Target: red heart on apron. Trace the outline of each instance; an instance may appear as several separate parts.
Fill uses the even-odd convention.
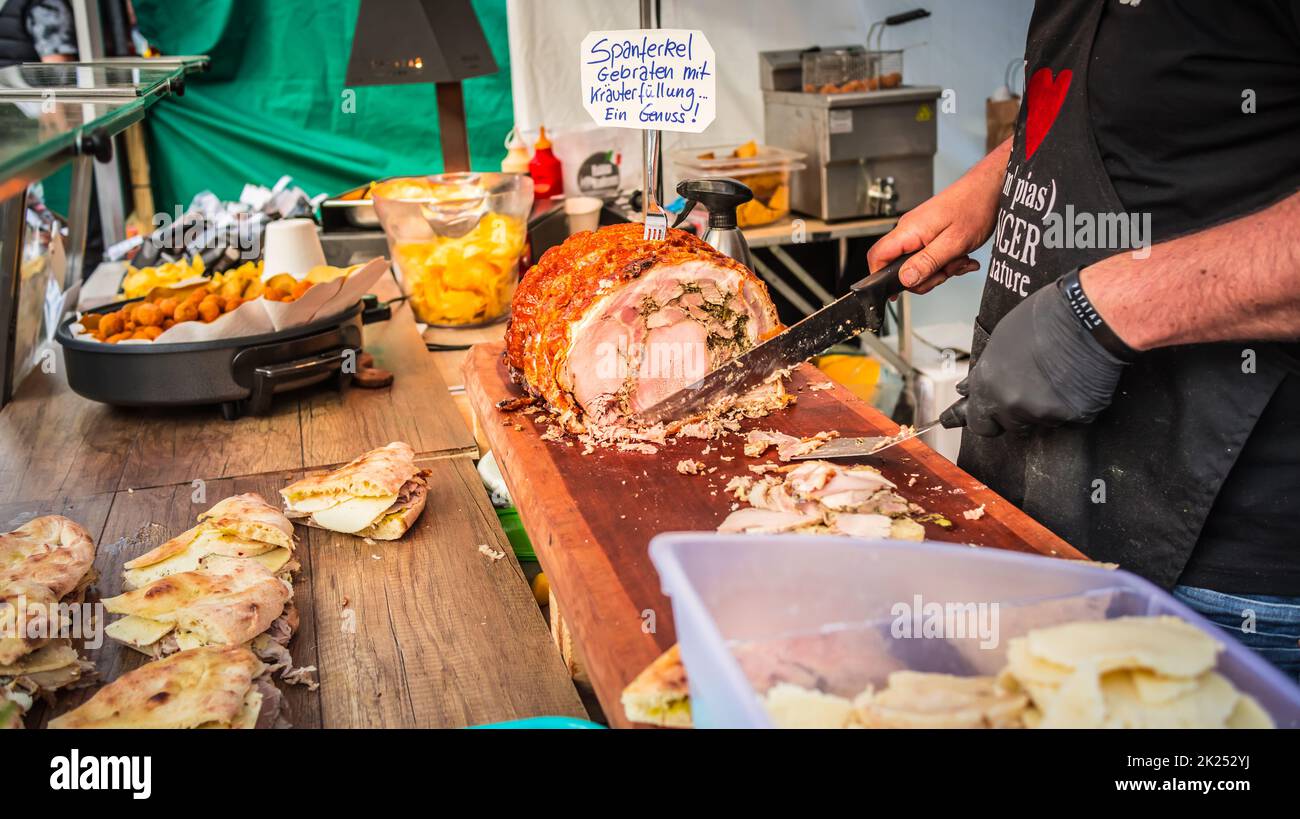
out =
[[[1026,92],[1026,104],[1027,108],[1025,138],[1026,160],[1030,159],[1052,126],[1064,102],[1072,77],[1072,70],[1064,69],[1053,79],[1051,69],[1043,67],[1033,74],[1028,84]]]

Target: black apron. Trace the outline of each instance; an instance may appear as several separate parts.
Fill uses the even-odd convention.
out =
[[[1268,345],[1209,344],[1165,348],[1145,353],[1124,371],[1112,404],[1094,423],[986,439],[965,431],[958,464],[1093,559],[1114,562],[1165,587],[1174,585],[1188,560],[1217,493],[1264,408],[1287,372],[1269,356]],[[1026,296],[1075,267],[1089,265],[1123,250],[1046,246],[1046,214],[1125,214],[1106,172],[1090,126],[1087,71],[1104,3],[1093,0],[1059,0],[1036,5],[1027,40],[1025,101],[1019,117],[1000,202],[988,273],[972,342],[972,365],[977,361],[999,320]],[[1255,372],[1243,371],[1243,349],[1256,349]]]

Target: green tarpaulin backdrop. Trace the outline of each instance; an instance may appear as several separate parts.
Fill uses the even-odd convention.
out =
[[[152,108],[146,120],[156,206],[166,212],[207,188],[226,200],[236,198],[245,182],[270,185],[287,173],[309,194],[335,193],[371,180],[397,174],[439,172],[442,168],[433,84],[346,88],[346,68],[360,0],[210,0],[181,3],[170,0],[134,0],[141,31],[153,45],[168,54],[210,54],[211,71],[190,77],[183,97],[165,100]],[[464,82],[472,167],[497,170],[505,152],[503,142],[513,120],[505,0],[472,1],[500,69],[497,74]]]

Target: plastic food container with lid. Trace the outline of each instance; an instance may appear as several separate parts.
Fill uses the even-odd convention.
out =
[[[903,669],[968,676],[996,674],[1005,664],[1009,640],[1034,629],[1075,621],[1172,614],[1211,635],[1222,647],[1216,667],[1239,690],[1254,697],[1280,727],[1300,727],[1300,687],[1244,645],[1152,584],[1132,574],[1084,563],[1000,550],[927,542],[922,543],[826,536],[671,533],[653,538],[649,553],[672,604],[676,632],[689,681],[693,721],[697,727],[773,727],[760,698],[773,684],[790,682],[852,699],[869,685],[881,687],[889,673]],[[981,645],[982,637],[895,639],[891,632],[898,604],[997,604],[996,645]]]
[[[747,185],[754,192],[754,199],[737,208],[738,226],[744,228],[768,224],[784,217],[789,213],[791,172],[805,169],[803,161],[806,155],[801,152],[749,142],[741,145],[678,149],[671,154],[678,178],[717,177],[731,177]]]
[[[529,177],[517,174],[469,172],[387,179],[373,184],[371,192],[374,208],[387,238],[390,254],[418,319],[433,326],[456,327],[488,324],[506,317],[520,275],[519,266],[525,250],[527,217],[533,201],[533,183]]]

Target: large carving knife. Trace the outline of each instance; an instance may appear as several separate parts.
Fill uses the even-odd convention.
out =
[[[899,279],[899,270],[912,254],[904,254],[884,268],[852,285],[849,293],[789,328],[745,352],[643,412],[640,417],[650,423],[690,417],[723,399],[740,395],[766,381],[778,372],[795,366],[839,343],[853,338],[865,331],[878,334],[883,324],[888,300],[905,290]]]

